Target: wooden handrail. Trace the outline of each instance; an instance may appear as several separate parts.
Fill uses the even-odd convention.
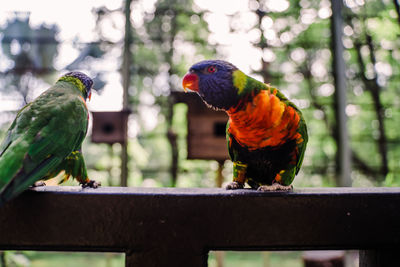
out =
[[[298,250],[321,249],[354,249],[361,250],[361,266],[386,266],[384,265],[371,265],[372,262],[382,263],[382,256],[392,264],[400,245],[400,188],[300,188],[288,193],[280,192],[266,193],[249,190],[228,191],[215,188],[205,189],[104,187],[96,189],[64,186],[60,187],[42,187],[29,190],[14,200],[0,208],[0,250],[7,250],[96,251],[125,252],[127,266],[206,266],[209,250]]]

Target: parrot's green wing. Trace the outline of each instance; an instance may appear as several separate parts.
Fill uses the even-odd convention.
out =
[[[84,101],[77,90],[67,83],[57,84],[44,93],[33,102],[20,111],[10,128],[1,148],[0,159],[0,205],[4,202],[17,195],[35,182],[45,177],[50,179],[50,174],[54,174],[54,170],[58,167],[71,152],[79,149],[87,131],[87,117],[88,113]]]
[[[299,110],[300,114],[300,119],[298,132],[299,132],[303,140],[303,141],[297,144],[298,154],[299,152],[299,154],[296,166],[296,175],[297,175],[302,165],[303,159],[304,159],[304,155],[306,150],[306,146],[308,141],[308,136],[306,124],[304,119],[303,116]]]
[[[288,106],[289,106],[295,109],[298,114],[299,114],[300,118],[299,124],[297,132],[301,135],[302,141],[297,143],[297,147],[298,155],[296,165],[296,170],[295,174],[297,175],[301,167],[303,161],[307,143],[308,141],[308,135],[306,123],[304,119],[303,115],[299,108],[292,102],[287,99],[278,89],[267,85],[268,86],[268,90],[272,91],[270,92],[276,91],[275,93],[278,98]]]
[[[226,138],[228,150],[229,155],[232,161],[234,160],[234,153],[232,149],[231,142],[231,137],[229,131],[229,126],[230,124],[229,119],[226,125]]]
[[[16,123],[17,119],[19,118],[21,113],[32,104],[30,103],[29,103],[23,107],[18,113],[15,119],[10,127],[7,132],[6,138],[5,138],[0,146],[0,158],[2,155],[11,143],[12,143],[13,139],[15,136],[13,133]]]
[[[59,182],[60,184],[68,180],[70,176],[71,176],[78,180],[82,185],[89,182],[88,178],[87,173],[85,162],[80,148],[74,151],[61,162],[53,171],[48,173],[43,179],[47,179],[51,178],[55,176],[62,171],[64,171],[63,179]]]

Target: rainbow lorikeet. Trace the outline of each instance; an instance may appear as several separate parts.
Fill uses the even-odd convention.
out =
[[[81,151],[81,145],[86,135],[88,124],[88,111],[85,100],[91,96],[92,79],[80,72],[70,72],[61,77],[55,84],[33,101],[22,108],[11,125],[3,142],[0,147],[0,206],[19,194],[39,180],[44,180],[57,176],[61,171],[65,171],[62,182],[68,179],[71,175],[75,178],[84,186],[96,187],[100,184],[88,178],[84,160]]]
[[[306,124],[300,110],[277,89],[269,85],[254,79],[246,75],[231,63],[220,60],[205,60],[193,65],[185,76],[182,83],[184,88],[197,92],[208,106],[215,109],[224,110],[229,116],[226,132],[229,154],[233,162],[233,180],[226,189],[236,189],[243,188],[246,181],[253,188],[263,191],[288,190],[292,188],[291,184],[302,164],[308,138]]]

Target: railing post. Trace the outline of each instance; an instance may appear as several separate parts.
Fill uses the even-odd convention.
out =
[[[164,266],[185,267],[189,266],[194,267],[207,267],[208,254],[207,252],[193,253],[183,250],[178,253],[174,251],[173,252],[159,249],[161,250],[127,252],[125,256],[125,267],[139,267],[143,266],[150,267],[160,267]]]
[[[360,250],[359,253],[359,267],[387,267],[400,266],[399,248],[391,249],[385,249],[381,248],[383,249],[367,250]]]

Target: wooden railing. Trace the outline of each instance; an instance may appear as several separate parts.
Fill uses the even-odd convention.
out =
[[[19,197],[0,208],[0,250],[103,251],[126,253],[126,266],[206,266],[209,250],[298,250],[355,249],[360,250],[360,266],[400,266],[400,188],[301,188],[289,193],[264,193],[248,190],[227,191],[223,189],[132,188],[104,187],[96,189],[82,189],[78,187],[43,187],[27,191]]]

